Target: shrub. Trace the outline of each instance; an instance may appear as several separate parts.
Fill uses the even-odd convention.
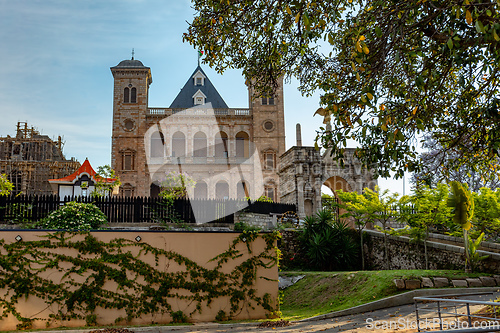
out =
[[[179,310],[180,311],[172,312],[171,315],[172,319],[172,323],[187,323],[189,319],[183,312]]]
[[[107,224],[107,219],[100,209],[93,204],[87,203],[68,202],[61,208],[51,213],[45,218],[39,221],[38,226],[39,228],[50,229],[81,230],[90,230],[99,228],[103,224]]]
[[[352,236],[349,228],[343,221],[334,221],[334,215],[328,210],[320,210],[315,216],[305,218],[305,227],[301,236],[302,249],[309,261],[308,263],[313,269],[324,270],[348,270],[356,267],[358,263],[358,249],[355,241]]]
[[[257,226],[253,226],[247,223],[243,222],[235,222],[234,225],[234,231],[241,231],[239,232],[248,231],[253,231],[257,232],[261,231],[261,228]]]
[[[229,319],[227,315],[224,310],[219,310],[218,314],[216,315],[215,320],[219,322],[226,321]]]

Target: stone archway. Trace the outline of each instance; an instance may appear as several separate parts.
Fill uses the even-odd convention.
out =
[[[323,184],[330,188],[334,194],[336,190],[363,192],[362,191],[365,187],[374,188],[377,183],[373,176],[373,171],[362,167],[361,164],[355,155],[355,149],[348,149],[344,152],[343,165],[341,166],[339,162],[332,158],[328,150],[323,155],[313,147],[296,146],[291,148],[280,157],[280,169],[279,174],[280,180],[279,184],[280,202],[285,203],[291,203],[296,205],[299,217],[304,218],[312,209],[312,215],[321,208],[321,188]]]
[[[352,188],[350,184],[343,178],[339,176],[332,176],[322,183],[326,186],[334,193],[332,194],[336,195],[336,191],[340,189],[345,192],[352,192]]]
[[[334,200],[340,201],[340,200],[336,191],[341,190],[344,192],[352,192],[353,190],[351,184],[345,179],[340,176],[335,175],[328,178],[323,184],[325,186],[329,188],[332,192],[335,198]],[[354,222],[350,219],[345,219],[343,220],[349,227],[354,228],[355,226]],[[335,214],[339,217],[346,212],[342,208],[340,210],[337,206]]]

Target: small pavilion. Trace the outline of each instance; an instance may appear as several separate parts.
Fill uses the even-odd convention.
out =
[[[98,181],[99,177],[96,172],[92,167],[87,158],[85,161],[76,172],[66,177],[58,179],[50,179],[49,182],[54,193],[59,195],[62,198],[66,196],[90,196],[95,190],[95,185]],[[105,178],[105,182],[111,183],[115,181],[115,179]],[[116,193],[117,188],[113,189],[113,193],[105,193],[105,196]]]

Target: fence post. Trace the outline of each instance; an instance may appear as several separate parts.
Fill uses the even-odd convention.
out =
[[[38,219],[38,211],[40,208],[39,202],[40,200],[40,196],[36,195],[34,195],[31,204],[27,204],[30,205],[31,205],[31,213],[32,211],[31,221],[36,222]],[[42,199],[43,201],[43,196]]]
[[[141,219],[141,211],[143,203],[143,201],[141,197],[135,197],[134,202],[134,221],[130,221],[137,223],[142,222]]]
[[[5,218],[5,215],[7,207],[7,200],[8,196],[6,195],[2,196],[0,196],[0,222],[3,222]]]

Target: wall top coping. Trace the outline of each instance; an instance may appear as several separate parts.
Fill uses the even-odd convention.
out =
[[[137,229],[125,229],[119,228],[117,229],[95,230],[91,230],[88,232],[97,233],[121,232],[150,233],[234,233],[239,234],[243,232],[231,230],[159,230]],[[56,232],[60,231],[75,232],[79,231],[64,230],[60,229],[12,229],[0,229],[3,235],[8,232],[14,233],[23,232],[33,232],[37,233],[48,232]],[[259,231],[259,234],[263,234],[272,233],[272,231]],[[197,227],[194,224],[193,227]]]
[[[429,241],[427,241],[427,246],[433,248],[459,253],[464,253],[464,248],[460,246],[441,243]],[[480,250],[476,252],[481,255],[487,255],[491,258],[495,260],[500,260],[500,254],[498,253],[491,252]],[[389,240],[390,239],[402,241],[408,243],[410,240],[410,238],[406,236],[400,236],[388,235]],[[383,238],[384,233],[374,230],[364,230],[369,234],[376,237]]]

